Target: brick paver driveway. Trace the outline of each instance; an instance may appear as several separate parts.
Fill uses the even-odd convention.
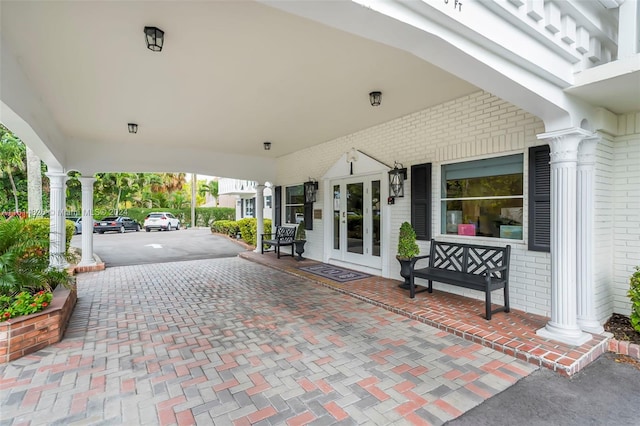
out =
[[[1,366],[0,413],[1,425],[44,424],[68,425],[81,424],[163,425],[332,424],[442,424],[505,389],[534,370],[534,366],[306,280],[237,258],[117,267],[78,276],[79,300],[64,340],[37,353]]]

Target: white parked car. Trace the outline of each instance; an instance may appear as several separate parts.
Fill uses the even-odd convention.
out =
[[[173,229],[178,230],[180,229],[180,220],[171,213],[167,212],[153,212],[148,215],[145,219],[143,226],[145,228],[146,232],[150,232],[152,229],[169,231]]]

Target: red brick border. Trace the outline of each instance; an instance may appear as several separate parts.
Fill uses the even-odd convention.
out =
[[[54,291],[51,303],[47,309],[35,314],[13,318],[0,323],[0,363],[5,363],[42,349],[61,340],[77,300],[77,292],[75,288],[69,289],[59,287]]]
[[[608,343],[608,351],[627,356],[640,360],[640,345],[638,344],[631,343],[627,341],[621,341],[611,338]]]

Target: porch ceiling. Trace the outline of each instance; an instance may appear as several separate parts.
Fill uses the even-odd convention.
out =
[[[239,162],[215,162],[214,158],[275,158],[478,90],[478,88],[406,52],[301,18],[253,1],[120,1],[116,2],[38,1],[1,1],[2,47],[9,47],[27,81],[61,135],[59,160],[66,169],[78,169],[84,173],[103,171],[193,171],[212,175],[256,179],[259,174]],[[164,51],[155,54],[145,47],[143,27],[156,26],[165,31]],[[172,154],[178,149],[200,159],[190,170]],[[381,107],[371,107],[367,94],[373,90],[383,91]],[[137,135],[127,133],[128,121],[140,125]],[[271,151],[263,151],[263,141],[272,141]],[[40,118],[21,117],[30,123]],[[40,138],[47,144],[47,135],[40,133]]]

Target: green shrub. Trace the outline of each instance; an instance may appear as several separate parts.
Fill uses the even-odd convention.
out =
[[[257,218],[244,218],[237,221],[223,220],[217,220],[211,224],[211,231],[213,232],[222,233],[234,237],[240,232],[240,238],[248,244],[255,246],[257,241]],[[271,232],[272,223],[271,219],[264,219],[263,223],[265,233]]]
[[[632,304],[630,319],[633,327],[636,331],[640,332],[640,267],[636,267],[636,272],[631,275],[630,280],[630,288],[627,294],[631,300]]]
[[[257,220],[254,218],[244,218],[237,221],[238,226],[240,231],[242,240],[246,242],[247,244],[255,246],[257,238],[256,239],[257,229]]]
[[[416,234],[410,223],[404,222],[400,227],[398,244],[397,257],[404,259],[411,259],[419,254],[419,248],[416,242]]]
[[[239,230],[238,225],[236,221],[230,220],[218,220],[213,222],[210,227],[212,232],[224,234],[235,237]]]
[[[50,230],[50,222],[49,218],[34,218],[32,219],[25,219],[24,221],[28,226],[29,232],[33,234],[38,239],[47,242],[44,245],[48,253]],[[75,228],[75,226],[73,222],[65,220],[65,252],[68,252]]]
[[[50,292],[58,285],[66,285],[72,280],[66,271],[49,268],[49,219],[33,219],[0,221],[0,295],[12,297],[22,292],[26,292],[30,294],[35,294],[40,291]]]

